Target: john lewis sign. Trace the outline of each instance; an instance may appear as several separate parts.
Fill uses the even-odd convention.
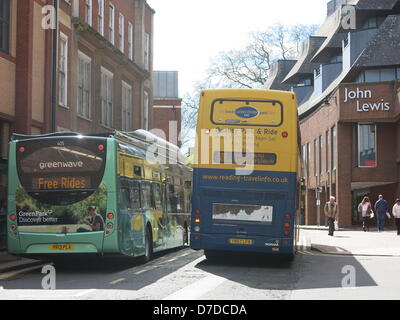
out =
[[[361,89],[358,87],[354,89],[344,88],[344,98],[343,103],[352,103],[354,100],[357,112],[361,112],[382,111],[380,112],[390,111],[391,107],[391,103],[387,101],[383,98],[378,96],[372,89],[364,89],[366,88]]]

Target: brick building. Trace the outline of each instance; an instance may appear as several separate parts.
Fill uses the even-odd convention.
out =
[[[336,196],[339,208],[339,224],[344,227],[359,225],[361,218],[356,209],[358,204],[364,196],[369,196],[374,204],[379,194],[383,194],[391,207],[400,193],[400,13],[400,0],[336,0],[328,2],[328,14],[324,23],[303,47],[302,52],[292,67],[292,61],[278,63],[266,88],[271,89],[285,90],[288,84],[298,97],[304,168],[302,174],[304,181],[303,191],[304,219],[305,224],[325,224],[323,205],[330,195]],[[343,19],[349,11],[349,6],[353,7],[355,28],[348,29]],[[319,196],[320,204],[316,201]]]
[[[57,131],[72,131],[84,133],[106,132],[115,129],[131,131],[141,128],[147,129],[151,127],[152,94],[153,42],[153,18],[155,13],[145,0],[58,0],[57,47],[57,72],[55,117]],[[46,27],[50,16],[53,0],[0,0],[0,157],[0,200],[5,198],[7,147],[11,133],[37,134],[50,132],[52,127],[52,70],[51,65],[53,49],[52,42],[53,30]]]
[[[154,10],[143,0],[59,0],[58,17],[58,61],[57,79],[58,105],[56,110],[57,130],[74,131],[85,133],[102,132],[117,129],[130,131],[135,129],[151,127],[152,87],[151,77],[153,60],[153,22]],[[0,0],[1,13],[0,22],[0,146],[1,156],[6,158],[8,140],[11,133],[39,134],[51,131],[51,80],[52,30],[47,30],[42,27],[42,23],[47,13],[45,5],[52,5],[53,0]]]
[[[181,141],[180,137],[181,131],[181,123],[182,119],[181,108],[182,100],[179,96],[178,89],[178,71],[153,71],[153,84],[154,90],[153,111],[152,116],[154,133],[172,143],[181,147]]]

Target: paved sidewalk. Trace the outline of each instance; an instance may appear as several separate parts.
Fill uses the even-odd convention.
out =
[[[361,230],[342,229],[335,232],[333,237],[328,236],[328,229],[324,227],[300,227],[300,238],[299,242],[300,248],[303,247],[310,248],[328,254],[351,255],[391,256],[400,256],[400,236],[398,236],[396,231],[389,230],[382,232],[377,232],[376,228],[369,232],[364,232]]]
[[[0,251],[0,274],[5,273],[11,271],[18,270],[43,264],[43,261],[24,258],[11,255],[4,251]]]

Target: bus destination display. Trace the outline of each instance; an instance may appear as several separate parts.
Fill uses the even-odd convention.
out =
[[[54,177],[34,177],[32,180],[32,190],[54,190],[75,189],[85,189],[90,188],[91,184],[90,177],[88,176],[58,176]]]

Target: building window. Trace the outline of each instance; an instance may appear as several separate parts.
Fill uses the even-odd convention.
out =
[[[303,145],[301,149],[302,165],[302,177],[305,178],[307,177],[307,145]]]
[[[314,70],[314,77],[315,79],[319,77],[321,74],[322,65],[320,66],[315,69]]]
[[[60,35],[59,48],[59,55],[60,53],[59,62],[59,105],[66,107],[67,106],[68,74],[68,37],[65,35],[61,33]]]
[[[149,97],[147,92],[145,90],[144,94],[143,109],[143,128],[144,130],[148,130],[149,126],[148,120],[149,110]]]
[[[319,174],[321,175],[324,171],[322,158],[323,150],[323,139],[322,135],[321,135],[318,140],[319,140],[319,144],[318,142],[319,147],[318,156],[319,156],[318,160],[319,166]]]
[[[338,55],[334,56],[331,58],[330,63],[339,63],[343,62],[343,56],[341,55]]]
[[[307,86],[311,86],[312,84],[312,79],[308,78],[303,78],[302,81],[301,79],[297,85],[299,87]]]
[[[331,133],[329,129],[326,133],[326,171],[329,172],[331,168]]]
[[[124,16],[121,14],[119,14],[119,48],[121,52],[124,52],[125,46],[125,23]]]
[[[98,0],[98,31],[103,37],[104,35],[104,0]]]
[[[318,139],[315,139],[314,142],[314,175],[317,176],[318,176],[319,170],[319,152],[319,146]]]
[[[332,141],[332,170],[335,170],[337,165],[337,129],[338,128],[334,127],[331,129]]]
[[[10,47],[10,0],[0,0],[0,51],[2,51],[6,53],[9,53]]]
[[[109,40],[114,46],[115,42],[115,32],[114,34],[115,28],[115,8],[110,2],[109,9]]]
[[[358,156],[358,167],[366,167],[368,168],[377,166],[376,138],[376,124],[358,124],[358,146],[357,150]]]
[[[385,21],[386,17],[382,16],[380,17],[372,17],[367,19],[364,23],[362,29],[374,29],[380,27],[381,24]]]
[[[132,108],[133,110],[132,101],[132,87],[124,82],[122,82],[122,130],[124,131],[128,131],[132,130]]]
[[[307,177],[311,176],[310,175],[310,171],[311,155],[311,147],[310,143],[307,143],[307,167],[306,171],[307,173]]]
[[[362,71],[359,75],[356,80],[357,83],[381,82],[386,81],[393,81],[400,78],[400,68],[386,68],[384,69],[373,69]]]
[[[80,51],[78,54],[78,110],[78,114],[90,120],[90,113],[91,91],[91,59],[82,53]]]
[[[113,124],[113,74],[104,68],[102,68],[101,71],[101,124],[107,127],[112,128]]]
[[[92,25],[92,0],[85,0],[85,20],[87,24]]]
[[[150,50],[150,38],[149,34],[146,33],[145,36],[144,54],[144,66],[146,70],[149,70],[149,66]]]
[[[129,59],[133,61],[133,42],[134,38],[133,27],[132,23],[129,22],[128,27],[128,55]]]

